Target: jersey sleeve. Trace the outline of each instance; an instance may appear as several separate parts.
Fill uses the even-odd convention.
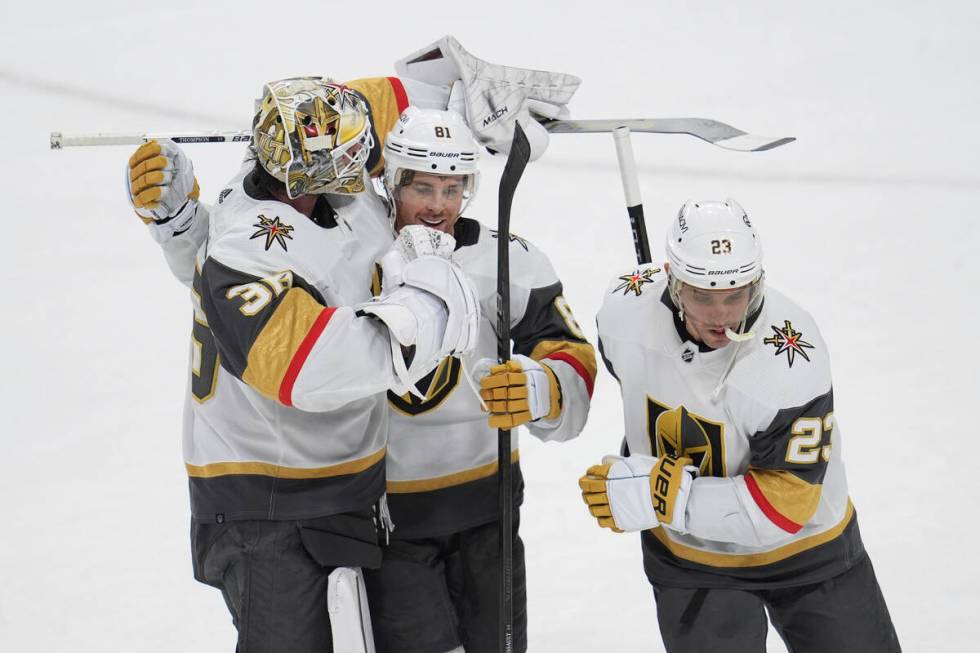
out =
[[[584,427],[588,414],[597,370],[594,350],[583,333],[562,293],[563,289],[548,260],[536,250],[530,250],[537,259],[535,281],[528,292],[525,308],[511,331],[514,352],[531,358],[548,367],[556,376],[561,412],[556,420],[541,420],[527,424],[529,431],[539,439],[563,441],[576,437]]]
[[[359,315],[354,307],[328,306],[317,290],[290,269],[264,277],[240,271],[210,256],[205,260],[199,279],[199,292],[209,327],[215,338],[222,367],[267,398],[308,411],[327,411],[354,400],[380,392],[395,385],[389,342],[383,326],[371,318]]]
[[[353,80],[345,83],[364,98],[368,106],[373,138],[375,144],[366,166],[371,176],[376,177],[382,174],[384,165],[383,154],[384,139],[393,127],[401,113],[409,104],[410,99],[401,80],[396,77],[373,77]]]
[[[194,280],[198,251],[207,239],[209,224],[210,208],[203,203],[199,203],[190,224],[184,231],[177,233],[171,231],[165,232],[153,223],[147,224],[155,241],[159,243],[165,259],[173,275],[184,285],[191,289]]]
[[[748,467],[743,474],[725,479],[695,478],[688,506],[688,529],[694,536],[746,545],[772,545],[799,532],[815,514],[821,499],[822,485],[829,464],[833,429],[833,389],[828,388],[796,406],[768,410],[762,424],[749,439],[750,455]],[[746,397],[742,403],[752,403]]]

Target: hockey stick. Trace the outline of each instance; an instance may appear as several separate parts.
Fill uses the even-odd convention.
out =
[[[218,130],[216,131],[202,131],[139,133],[100,133],[65,135],[60,132],[50,132],[50,149],[59,150],[66,147],[120,145],[138,145],[153,140],[163,140],[168,139],[180,144],[246,142],[252,142],[252,130]]]
[[[510,320],[509,229],[512,202],[516,189],[530,157],[530,145],[519,123],[515,121],[514,135],[510,151],[500,180],[498,197],[497,256],[497,330],[498,360],[501,364],[511,358]],[[501,548],[499,650],[503,653],[511,653],[513,649],[513,511],[511,445],[511,430],[498,428],[498,458],[499,510],[500,516],[499,533]]]
[[[721,122],[709,119],[697,118],[665,118],[663,119],[625,119],[569,120],[546,120],[541,123],[550,133],[594,133],[611,132],[620,127],[626,127],[635,132],[666,134],[689,134],[717,146],[730,150],[748,152],[769,150],[796,141],[795,137],[781,137],[777,138],[753,135]]]
[[[651,263],[652,259],[646,229],[637,171],[630,138],[630,126],[621,126],[613,130],[613,136],[616,147],[618,162],[637,258],[639,264]]]
[[[611,132],[624,125],[635,132],[670,134],[688,134],[723,148],[738,151],[762,151],[774,148],[796,140],[792,137],[773,138],[749,134],[729,125],[714,120],[697,118],[669,118],[661,119],[544,120],[540,123],[551,133],[596,133]],[[169,139],[181,144],[196,143],[251,142],[251,130],[167,132],[149,133],[102,133],[67,135],[54,131],[50,135],[50,149],[61,149],[65,147],[111,145],[136,145],[152,140]]]

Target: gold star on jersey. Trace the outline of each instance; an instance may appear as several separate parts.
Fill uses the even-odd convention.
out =
[[[270,219],[263,215],[258,215],[259,223],[253,224],[259,229],[250,237],[253,239],[265,236],[265,250],[268,251],[274,242],[278,242],[284,250],[288,250],[285,239],[292,239],[291,233],[294,229],[294,227],[281,222],[278,216]]]
[[[615,287],[612,292],[623,291],[623,295],[628,295],[631,291],[637,296],[642,295],[642,286],[653,281],[652,276],[660,271],[660,268],[649,268],[642,271],[637,270],[632,273],[617,278],[623,282]]]
[[[811,361],[804,348],[814,349],[813,345],[801,339],[802,337],[802,332],[794,331],[790,320],[784,320],[785,327],[781,329],[772,324],[771,327],[775,334],[771,337],[764,339],[764,343],[776,346],[775,356],[786,352],[789,366],[792,367],[797,353],[806,360]]]

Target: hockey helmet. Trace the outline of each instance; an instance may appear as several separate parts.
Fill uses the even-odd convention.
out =
[[[761,304],[763,293],[762,244],[744,209],[734,200],[730,198],[723,201],[687,201],[680,209],[667,234],[666,249],[669,264],[668,281],[670,295],[676,306],[683,312],[680,296],[680,291],[683,284],[706,290],[725,290],[748,286],[753,288],[747,311],[751,313]]]
[[[306,194],[342,194],[357,193],[364,190],[364,168],[374,144],[367,104],[353,89],[319,77],[295,77],[266,83],[253,126],[253,141],[260,164],[271,175],[286,185],[288,196],[294,198]]]
[[[389,195],[395,197],[399,186],[410,181],[413,172],[464,177],[463,206],[471,200],[477,191],[479,180],[478,164],[480,148],[473,136],[471,130],[459,114],[450,110],[430,110],[409,106],[402,114],[386,138],[384,148],[385,163],[384,186]]]

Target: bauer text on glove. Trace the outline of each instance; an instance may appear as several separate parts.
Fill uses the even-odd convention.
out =
[[[619,532],[650,529],[662,525],[676,531],[685,532],[686,508],[691,486],[698,471],[689,458],[678,458],[667,455],[657,458],[640,455],[604,457],[603,464],[590,467],[579,483],[585,503],[601,527],[607,527]]]

